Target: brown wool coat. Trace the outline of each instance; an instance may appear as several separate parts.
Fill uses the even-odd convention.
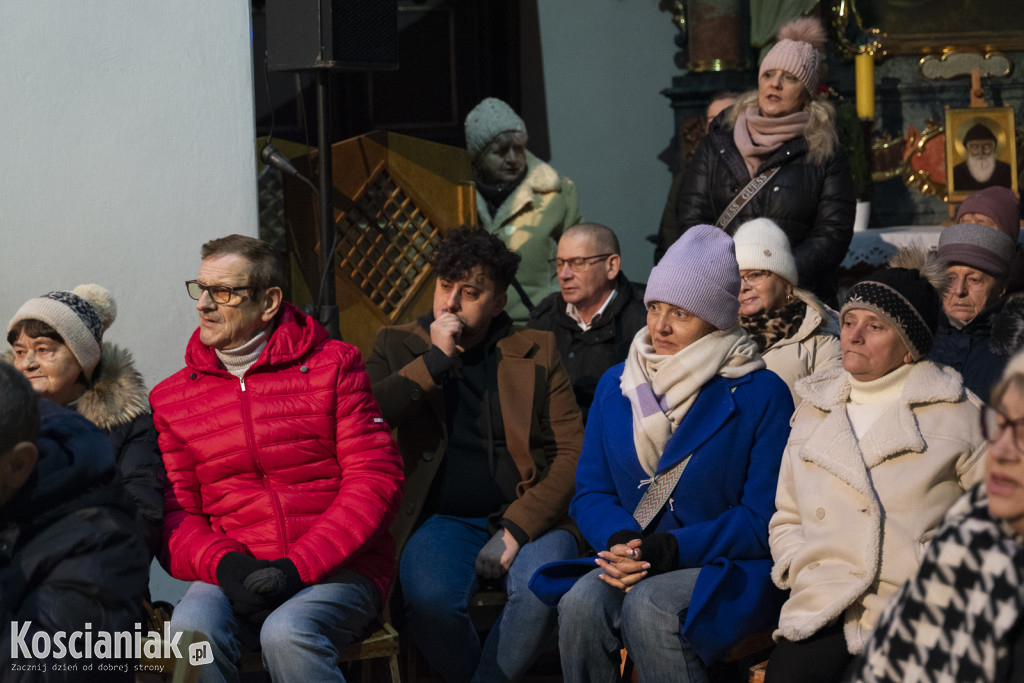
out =
[[[574,491],[575,469],[583,439],[583,424],[570,381],[550,332],[515,328],[498,342],[498,393],[507,446],[521,476],[516,500],[492,517],[493,523],[506,518],[521,528],[533,540],[555,526],[568,527],[579,536],[566,513]],[[405,465],[406,479],[404,501],[392,529],[399,553],[418,522],[426,498],[446,451],[448,440],[443,393],[430,376],[422,357],[431,347],[428,331],[415,322],[380,330],[366,367],[374,394],[389,425],[397,431],[397,440]]]

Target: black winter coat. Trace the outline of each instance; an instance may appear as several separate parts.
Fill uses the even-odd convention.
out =
[[[1003,312],[1004,302],[1001,298],[999,302],[985,309],[963,328],[958,329],[951,324],[946,315],[940,313],[937,329],[929,356],[930,360],[947,365],[961,373],[964,379],[964,385],[973,392],[983,401],[987,402],[992,389],[999,380],[1013,350],[1007,347],[1007,339],[993,339],[993,331],[996,320],[1008,314],[1012,315],[1010,310]]]
[[[33,633],[46,632],[52,637],[55,632],[83,630],[89,622],[95,642],[98,632],[135,631],[134,625],[143,621],[142,601],[146,597],[149,578],[149,561],[146,547],[134,527],[133,512],[118,482],[108,437],[84,417],[46,401],[41,401],[42,427],[38,442],[39,456],[35,471],[18,493],[0,510],[0,644],[0,677],[4,681],[133,681],[134,661],[94,659],[92,673],[82,671],[90,659],[11,657],[12,622],[33,622],[23,639],[31,650]],[[127,674],[98,669],[98,664],[116,662],[127,664]],[[46,664],[48,671],[18,671],[16,665]],[[77,664],[77,672],[54,672],[53,664]]]
[[[852,237],[856,201],[854,184],[844,150],[840,147],[821,165],[812,164],[807,160],[808,146],[806,138],[800,137],[786,142],[761,165],[760,172],[779,166],[779,171],[744,207],[725,229],[731,235],[744,222],[757,218],[771,218],[787,234],[796,262],[800,286],[811,291],[832,307],[836,306],[837,270],[845,256]],[[675,233],[663,232],[660,236],[660,250],[665,250],[686,230],[697,224],[714,224],[733,199],[752,179],[733,138],[733,130],[723,125],[724,115],[720,115],[698,147],[695,156],[685,170],[676,199],[678,221]]]
[[[644,304],[645,285],[630,282],[621,271],[616,280],[616,297],[591,329],[585,332],[565,313],[566,303],[560,293],[554,293],[543,300],[532,312],[528,324],[529,328],[551,331],[555,334],[557,347],[571,379],[577,401],[585,421],[599,381],[607,369],[625,360],[631,343],[637,331],[646,325],[646,308]]]

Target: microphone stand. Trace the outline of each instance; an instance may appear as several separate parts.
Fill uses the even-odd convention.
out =
[[[332,194],[333,186],[331,145],[329,137],[330,107],[330,73],[328,69],[316,69],[317,74],[318,150],[320,215],[321,283],[316,316],[332,339],[341,340],[339,311],[336,302],[336,295],[334,261],[334,249],[337,243],[337,231],[334,220]]]

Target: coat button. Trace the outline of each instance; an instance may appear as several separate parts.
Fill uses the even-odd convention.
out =
[[[309,371],[308,367],[306,365],[302,365],[300,368],[300,372],[304,373],[308,373]]]
[[[423,453],[422,458],[423,460],[428,462],[432,460],[433,458],[433,453],[428,451]]]
[[[824,518],[825,516],[825,511],[822,507],[818,507],[816,511],[815,512],[816,517],[820,520]]]
[[[571,359],[575,357],[575,352],[570,352],[568,355],[569,358]]]
[[[774,186],[773,188],[773,192],[777,192],[779,191],[779,187],[778,186]]]
[[[422,391],[418,388],[414,388],[410,394],[410,398],[415,401],[420,399],[422,395]]]
[[[195,380],[197,378],[197,374],[193,372],[189,376],[191,380]]]
[[[815,561],[807,565],[806,569],[811,570],[815,569],[820,566],[819,562]]]
[[[411,515],[414,513],[415,509],[413,504],[408,502],[405,506],[405,510],[406,514]]]

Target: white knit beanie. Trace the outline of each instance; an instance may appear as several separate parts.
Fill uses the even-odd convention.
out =
[[[788,237],[774,221],[764,218],[759,218],[744,223],[738,228],[733,236],[735,244],[737,262],[740,270],[766,270],[776,274],[794,286],[798,283],[797,267],[791,250]]]
[[[819,20],[809,17],[802,17],[783,25],[778,32],[778,41],[765,57],[760,66],[759,77],[769,70],[779,69],[795,76],[804,86],[811,97],[816,94],[819,76],[819,51],[824,48],[827,38],[825,30]]]
[[[527,134],[526,125],[519,115],[506,103],[500,99],[488,97],[484,99],[470,111],[465,120],[465,132],[467,148],[471,158],[475,160],[495,137],[504,132],[513,131]]]
[[[29,320],[38,320],[52,327],[62,338],[82,368],[87,380],[91,381],[93,373],[100,360],[103,332],[116,318],[116,303],[106,288],[95,284],[77,286],[73,291],[55,291],[27,301],[15,314],[9,322],[8,331],[12,330],[18,322]]]

